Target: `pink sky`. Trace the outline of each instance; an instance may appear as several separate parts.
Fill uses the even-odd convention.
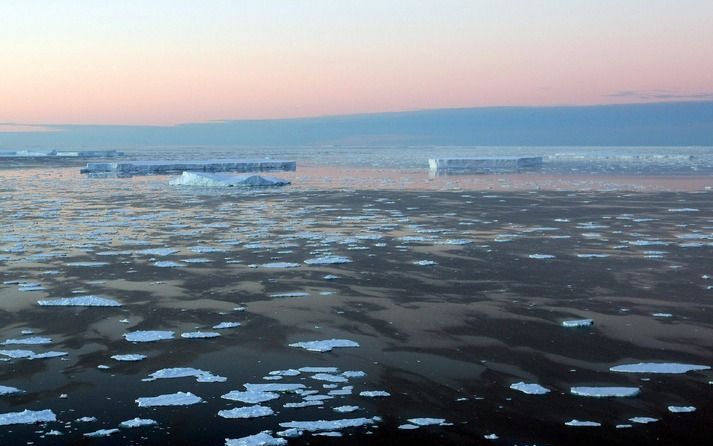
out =
[[[71,123],[140,124],[167,124],[213,120],[308,116],[455,107],[518,105],[569,105],[685,99],[713,99],[713,2],[688,0],[677,2],[633,0],[626,2],[552,1],[548,2],[467,0],[355,1],[234,2],[224,1],[148,2],[130,1],[117,6],[106,2],[39,1],[10,1],[0,4],[0,14],[10,22],[0,38],[0,122],[47,124]]]

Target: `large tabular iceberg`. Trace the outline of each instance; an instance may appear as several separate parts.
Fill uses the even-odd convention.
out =
[[[256,175],[236,175],[214,174],[199,172],[184,172],[179,176],[169,181],[169,185],[180,186],[217,187],[255,187],[278,186],[290,185],[290,182],[279,178]]]

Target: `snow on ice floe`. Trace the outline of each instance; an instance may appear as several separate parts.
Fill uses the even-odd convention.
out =
[[[388,397],[392,395],[388,392],[384,391],[361,391],[359,395],[363,397],[367,397],[371,398],[378,397]]]
[[[239,322],[222,322],[212,327],[214,329],[226,329],[239,327],[242,324]]]
[[[338,373],[338,368],[334,367],[302,367],[298,369],[298,371],[304,373]]]
[[[63,298],[40,300],[37,303],[41,306],[71,306],[94,307],[118,307],[122,306],[119,302],[101,296],[89,295],[82,296],[67,298]]]
[[[580,396],[600,398],[615,397],[632,397],[638,395],[641,390],[637,387],[592,387],[583,386],[579,387],[571,387],[570,392],[571,394]]]
[[[517,382],[519,383],[514,383],[510,385],[511,389],[519,391],[526,394],[535,395],[542,395],[550,392],[550,390],[538,384],[521,382]]]
[[[185,332],[181,334],[181,338],[194,339],[214,338],[220,336],[220,334],[215,332],[204,332],[199,331],[195,332]]]
[[[301,408],[315,406],[321,406],[323,405],[323,401],[319,400],[315,400],[311,401],[307,401],[297,402],[287,403],[282,406],[285,408]]]
[[[8,386],[0,385],[0,396],[13,395],[11,394],[23,393],[24,391],[20,389],[14,387]]]
[[[309,351],[322,352],[328,352],[335,348],[352,348],[359,347],[358,343],[354,341],[343,339],[328,339],[330,340],[314,341],[306,341],[289,344],[290,347],[298,347]]]
[[[237,408],[226,410],[222,410],[218,412],[218,416],[229,419],[241,419],[254,418],[274,415],[274,411],[270,407],[257,405]]]
[[[575,419],[573,419],[569,421],[564,423],[564,424],[568,426],[579,427],[600,427],[601,423],[596,422],[592,421],[582,421]]]
[[[125,339],[130,342],[150,342],[164,340],[174,339],[175,333],[172,331],[148,330],[146,331],[137,331],[125,333],[124,336]]]
[[[440,418],[427,418],[423,417],[421,418],[413,418],[406,420],[411,424],[420,427],[438,425],[445,425],[447,420]]]
[[[293,428],[310,432],[325,431],[333,431],[353,427],[358,427],[373,424],[381,420],[379,417],[367,418],[360,418],[345,419],[333,420],[301,421],[281,422],[280,426],[284,428]]]
[[[221,398],[234,401],[237,401],[248,404],[255,404],[277,399],[281,396],[277,393],[266,391],[231,391],[221,396]]]
[[[119,355],[115,355],[111,356],[111,359],[118,361],[133,362],[140,361],[147,358],[147,356],[142,354],[123,354]]]
[[[1,345],[39,345],[48,344],[52,342],[51,338],[47,337],[25,337],[27,338],[8,339],[2,342]]]
[[[136,428],[148,426],[157,425],[157,421],[150,419],[144,419],[136,417],[132,419],[124,421],[119,424],[119,427],[124,428]]]
[[[83,434],[84,436],[89,437],[107,437],[119,432],[119,429],[115,428],[111,428],[113,429],[102,429],[92,432]]]
[[[144,379],[144,381],[152,381],[158,379],[167,379],[189,377],[195,377],[197,382],[207,383],[218,382],[224,382],[228,379],[219,375],[214,375],[210,372],[193,368],[179,367],[177,368],[167,368],[159,370],[150,374],[150,378]]]
[[[545,260],[548,259],[554,259],[555,257],[554,255],[548,254],[543,254],[538,253],[534,254],[531,254],[527,256],[531,259]]]
[[[694,412],[696,411],[696,407],[692,406],[673,406],[671,405],[667,407],[668,411],[674,413],[689,413]]]
[[[635,364],[627,364],[611,367],[609,371],[627,373],[646,373],[669,374],[683,374],[692,371],[699,371],[710,370],[710,366],[701,365],[678,363],[639,363]]]
[[[593,320],[591,319],[580,319],[578,320],[570,320],[564,321],[560,324],[564,327],[570,328],[581,327],[588,327],[593,325]]]
[[[49,409],[36,411],[30,410],[25,410],[21,412],[12,412],[0,414],[0,426],[3,426],[19,424],[29,424],[53,422],[57,421],[56,416],[53,411]]]
[[[135,400],[139,407],[178,406],[183,406],[196,404],[202,402],[202,398],[195,395],[190,392],[175,392],[177,393],[160,395],[155,397],[140,397]]]
[[[13,359],[45,359],[59,357],[67,355],[67,353],[65,352],[52,351],[43,353],[36,353],[32,351],[28,350],[22,350],[19,349],[15,350],[0,350],[0,355],[6,356]]]
[[[283,446],[288,444],[286,439],[277,437],[273,437],[271,431],[264,431],[257,434],[235,439],[226,439],[225,446]]]
[[[575,255],[579,258],[605,258],[609,257],[609,254],[588,253],[587,253],[580,253]]]
[[[351,259],[343,256],[323,256],[321,257],[313,258],[305,260],[304,263],[310,265],[320,265],[337,264],[352,263]]]

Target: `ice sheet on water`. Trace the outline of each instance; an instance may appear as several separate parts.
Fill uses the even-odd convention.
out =
[[[334,367],[302,367],[298,369],[298,371],[304,373],[336,373],[338,372],[338,368]]]
[[[510,385],[511,389],[519,391],[526,394],[535,395],[540,395],[545,394],[550,392],[550,390],[538,384],[533,383],[517,382],[519,383],[514,383]]]
[[[226,410],[222,410],[218,412],[218,416],[229,419],[241,419],[254,418],[274,415],[274,411],[270,407],[257,405],[237,408]]]
[[[573,419],[569,421],[564,423],[564,424],[568,426],[579,427],[600,427],[601,423],[596,422],[592,421],[582,421],[575,419]]]
[[[298,297],[302,297],[309,296],[309,293],[296,291],[297,292],[290,292],[271,294],[270,297],[277,298],[285,298]]]
[[[274,383],[261,383],[259,384],[247,383],[243,385],[247,391],[254,392],[292,392],[297,391],[301,389],[305,389],[307,387],[302,384]]]
[[[419,261],[414,261],[413,264],[420,266],[431,266],[436,265],[438,264],[434,261],[430,260],[417,260]]]
[[[323,405],[323,401],[319,400],[314,400],[316,401],[309,401],[295,402],[287,403],[282,406],[285,408],[301,408],[315,406],[321,406]]]
[[[93,295],[87,295],[85,296],[80,296],[68,298],[59,298],[55,299],[39,300],[38,303],[41,306],[71,306],[94,307],[118,307],[122,306],[119,302],[105,297]]]
[[[226,439],[225,446],[283,446],[288,444],[286,439],[277,437],[273,437],[271,431],[264,431],[257,434],[235,439]]]
[[[106,266],[110,264],[106,262],[90,262],[86,261],[88,262],[70,262],[66,263],[67,266],[76,267],[81,267],[96,268]]]
[[[646,424],[653,423],[658,421],[658,419],[649,417],[632,417],[634,418],[629,418],[629,421],[640,424]]]
[[[301,372],[299,370],[291,369],[288,369],[284,370],[279,370],[271,371],[267,374],[269,375],[274,376],[295,376],[300,375]]]
[[[170,180],[168,185],[177,186],[210,187],[269,187],[290,185],[289,181],[274,177],[255,175],[237,175],[215,174],[200,172],[184,171],[181,175]]]
[[[584,327],[588,327],[593,325],[593,320],[591,319],[580,319],[578,320],[570,320],[564,321],[560,324],[564,327],[571,328]]]
[[[234,401],[237,401],[248,404],[255,404],[272,400],[277,399],[281,396],[277,393],[265,391],[231,391],[221,396],[221,398]]]
[[[175,333],[172,331],[148,330],[143,331],[139,331],[129,332],[124,334],[125,339],[130,342],[150,342],[163,340],[174,339]]]
[[[615,397],[632,397],[638,395],[641,390],[637,387],[599,387],[582,386],[578,387],[571,387],[570,392],[571,394],[580,396],[600,398]]]
[[[0,385],[0,396],[12,395],[13,394],[21,393],[24,391],[15,387]]]
[[[375,398],[376,397],[388,397],[392,395],[388,392],[384,391],[361,391],[359,395],[363,397]]]
[[[207,383],[218,382],[223,382],[227,381],[227,378],[221,376],[215,375],[210,372],[193,368],[180,367],[176,368],[169,368],[161,369],[150,374],[150,378],[143,380],[146,381],[152,381],[158,379],[168,379],[188,377],[195,377],[197,382]]]
[[[445,423],[445,419],[439,418],[412,418],[407,420],[410,423],[419,426],[419,427],[435,425],[442,425]]]
[[[242,324],[239,322],[222,322],[212,327],[214,329],[226,329],[239,327]]]
[[[149,249],[145,249],[132,252],[137,255],[158,256],[166,256],[174,254],[178,252],[178,249],[168,248],[151,248]]]
[[[51,338],[47,337],[25,337],[27,338],[8,339],[3,341],[1,345],[39,345],[48,344],[52,342]]]
[[[65,352],[52,351],[43,353],[36,353],[29,350],[25,350],[17,349],[15,350],[0,350],[0,355],[6,356],[15,359],[45,359],[59,357],[67,355],[67,353]]]
[[[186,332],[181,334],[182,339],[183,338],[194,339],[213,338],[218,337],[221,335],[219,333],[213,332],[204,332],[198,331],[196,332]]]
[[[92,432],[83,434],[85,435],[83,436],[90,437],[107,437],[119,432],[119,429],[115,428],[111,428],[113,429],[102,429]]]
[[[692,371],[699,371],[710,370],[710,367],[705,365],[688,364],[682,363],[637,363],[635,364],[627,364],[611,367],[609,371],[627,373],[644,373],[667,374],[683,374]]]
[[[150,419],[144,419],[136,417],[132,419],[124,421],[119,424],[119,427],[124,428],[137,428],[147,426],[158,425],[157,421]]]
[[[550,254],[546,254],[534,253],[536,254],[531,254],[527,256],[531,259],[535,259],[542,260],[551,259],[555,258],[555,256]]]
[[[157,261],[152,263],[154,266],[164,268],[173,268],[185,266],[185,264],[179,262],[169,261]]]
[[[325,256],[308,259],[304,261],[305,264],[312,265],[320,265],[337,264],[352,263],[351,259],[347,258],[348,257],[331,255],[329,256]]]
[[[190,392],[175,392],[177,393],[160,395],[155,397],[140,397],[135,400],[139,407],[149,407],[172,406],[183,406],[196,404],[202,402],[202,398],[195,395]]]
[[[36,411],[30,410],[25,410],[21,412],[12,412],[0,414],[0,426],[3,426],[19,424],[29,424],[53,422],[56,422],[56,416],[53,411],[49,409]]]
[[[256,265],[249,265],[259,268],[296,268],[302,266],[298,263],[284,262],[270,262],[272,263],[268,263]]]
[[[674,413],[689,413],[694,412],[696,411],[696,407],[692,406],[675,406],[671,405],[667,407],[668,411]]]
[[[324,381],[335,383],[341,383],[349,381],[346,377],[338,375],[323,373],[319,373],[311,376],[311,378],[315,380]]]
[[[333,420],[301,421],[281,422],[280,426],[284,428],[293,428],[312,432],[321,431],[331,431],[354,427],[358,427],[373,424],[381,420],[377,417],[369,418],[365,418],[360,418],[345,419]]]
[[[341,413],[350,413],[358,410],[361,408],[358,406],[348,405],[345,405],[341,406],[335,407],[332,409],[336,412]]]
[[[111,356],[111,359],[113,359],[117,361],[122,361],[131,362],[140,361],[146,358],[148,356],[141,354],[123,354],[119,355],[115,355]]]
[[[295,347],[302,348],[309,351],[322,352],[326,352],[330,351],[334,348],[352,348],[359,347],[358,343],[354,341],[343,339],[328,339],[330,340],[314,341],[306,341],[289,344],[290,347]]]

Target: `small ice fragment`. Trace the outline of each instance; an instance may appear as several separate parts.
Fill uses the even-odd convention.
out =
[[[367,397],[371,398],[378,397],[388,397],[392,395],[388,392],[384,391],[361,391],[359,395],[363,397]]]
[[[341,374],[341,375],[348,378],[358,378],[366,376],[366,373],[362,371],[346,371]]]
[[[441,425],[445,423],[445,419],[437,418],[412,418],[407,420],[409,422],[420,427],[424,426],[437,425]]]
[[[97,418],[92,416],[84,416],[86,417],[82,417],[75,419],[75,422],[85,423],[96,422],[97,420]]]
[[[9,386],[0,385],[0,396],[10,395],[20,393],[24,391],[17,388]]]
[[[670,412],[675,413],[690,413],[696,411],[696,407],[692,406],[668,406],[667,408]]]
[[[44,359],[58,357],[67,355],[67,353],[65,352],[52,351],[43,353],[35,353],[29,350],[21,350],[0,350],[0,355],[6,356],[15,359]]]
[[[592,326],[593,324],[593,320],[591,319],[582,319],[578,320],[570,320],[564,321],[560,324],[564,327],[571,328]]]
[[[257,384],[247,383],[243,385],[247,391],[256,392],[292,392],[306,388],[303,384],[272,383],[263,383]]]
[[[242,324],[239,322],[222,322],[212,327],[214,329],[226,329],[239,327]]]
[[[273,376],[275,375],[280,376],[295,376],[300,375],[300,371],[299,370],[291,369],[287,369],[285,370],[281,370],[271,371],[267,374]]]
[[[155,341],[173,339],[175,334],[173,331],[167,331],[150,330],[146,331],[137,331],[131,332],[124,334],[125,339],[130,342],[151,342]]]
[[[229,400],[242,402],[248,404],[255,404],[276,399],[279,398],[279,394],[273,392],[261,391],[231,391],[221,396],[221,398]]]
[[[236,439],[226,439],[225,446],[283,446],[287,444],[287,440],[280,438],[271,436],[272,431],[264,431],[257,434]]]
[[[56,416],[53,411],[49,409],[36,411],[30,410],[25,410],[21,412],[12,412],[0,414],[0,426],[4,426],[18,424],[29,424],[53,422],[56,422]]]
[[[170,248],[151,248],[142,250],[134,251],[134,254],[140,255],[155,256],[166,256],[177,253],[178,250]]]
[[[637,387],[571,387],[570,392],[571,394],[580,396],[600,398],[615,397],[632,397],[638,395],[641,390]]]
[[[203,332],[197,331],[199,332],[186,332],[181,334],[182,339],[183,338],[192,339],[213,338],[218,337],[221,335],[219,333],[213,332]]]
[[[114,434],[119,432],[119,429],[115,428],[111,428],[113,429],[102,429],[92,432],[83,434],[85,435],[83,436],[90,437],[107,437]]]
[[[403,424],[398,426],[398,429],[405,430],[414,430],[419,428],[419,426],[412,424],[410,424],[406,423],[408,424]]]
[[[434,261],[430,260],[417,260],[419,261],[414,261],[413,264],[420,266],[431,266],[436,265],[438,264]]]
[[[100,296],[88,295],[86,296],[81,296],[68,298],[64,298],[41,300],[37,302],[40,306],[71,306],[94,307],[118,307],[122,306],[119,302]]]
[[[298,347],[309,351],[322,352],[326,352],[330,351],[334,348],[340,348],[359,347],[358,343],[354,341],[343,339],[328,339],[330,340],[314,341],[306,341],[289,344],[290,347]]]
[[[286,428],[294,428],[312,432],[319,431],[330,431],[373,424],[380,419],[377,417],[372,418],[359,418],[335,420],[301,421],[282,422],[279,426]]]
[[[519,383],[514,383],[510,385],[511,389],[519,391],[526,394],[535,395],[540,395],[545,394],[550,392],[550,390],[538,384],[521,382],[517,382]]]
[[[530,254],[528,257],[531,259],[537,259],[539,260],[552,259],[556,257],[554,255],[546,254],[541,254],[538,253],[534,254]]]
[[[711,370],[709,366],[701,365],[678,363],[638,363],[636,364],[627,364],[611,367],[609,371],[628,373],[646,373],[669,374],[681,374],[693,371]]]
[[[173,261],[155,261],[157,262],[153,262],[153,265],[157,267],[166,268],[173,268],[185,266],[185,264]]]
[[[340,278],[341,277],[332,274],[328,274],[324,276],[323,275],[323,279],[328,280],[335,280]]]
[[[351,263],[351,260],[349,258],[341,256],[323,256],[321,257],[313,258],[305,260],[304,263],[310,265],[319,265],[336,264]]]
[[[309,296],[309,293],[305,292],[284,292],[286,293],[281,293],[271,294],[270,297],[277,298],[303,297],[308,296]]]
[[[180,367],[178,368],[167,368],[159,370],[150,374],[151,378],[146,380],[167,379],[189,377],[195,377],[197,382],[208,383],[219,382],[223,382],[227,381],[227,378],[215,375],[207,371],[193,368]]]
[[[669,318],[673,317],[673,314],[669,313],[653,313],[652,316],[657,317],[665,318]]]
[[[259,265],[256,265],[260,268],[296,268],[302,266],[298,263],[284,262],[270,262],[272,263],[267,263]]]
[[[218,412],[218,415],[223,418],[234,419],[242,419],[262,417],[266,416],[270,416],[274,414],[274,411],[269,407],[257,405],[250,406],[237,408],[226,410],[222,410]]]
[[[197,404],[203,401],[201,398],[189,392],[175,392],[177,393],[160,395],[155,397],[140,397],[135,400],[139,407],[175,406],[181,406]]]
[[[47,337],[25,337],[27,338],[11,339],[5,340],[1,345],[37,345],[48,344],[52,342],[51,338]]]
[[[146,358],[147,357],[146,355],[138,354],[125,354],[123,355],[115,355],[111,356],[111,359],[113,359],[117,361],[128,361],[126,362],[140,361]]]
[[[312,375],[311,378],[316,380],[337,383],[341,383],[346,382],[349,380],[344,376],[322,373],[317,373],[319,374]]]
[[[313,406],[322,406],[324,401],[318,400],[314,401],[306,401],[298,402],[286,403],[282,406],[285,408],[301,408]]]
[[[564,423],[564,424],[568,426],[581,427],[600,427],[601,423],[590,421],[582,421],[574,419]]]
[[[300,372],[305,373],[337,373],[338,369],[335,367],[303,367],[297,370]]]
[[[634,423],[644,424],[653,423],[658,421],[658,419],[649,417],[633,417],[628,420]]]
[[[489,434],[485,435],[484,434],[484,439],[491,440],[495,440],[499,439],[499,436],[494,433]]]
[[[360,407],[358,406],[348,405],[345,405],[341,406],[335,407],[332,409],[336,412],[341,413],[350,413],[360,409]]]
[[[132,419],[124,421],[119,424],[119,427],[124,428],[135,428],[154,425],[158,424],[156,420],[150,419],[144,419],[136,417]]]

